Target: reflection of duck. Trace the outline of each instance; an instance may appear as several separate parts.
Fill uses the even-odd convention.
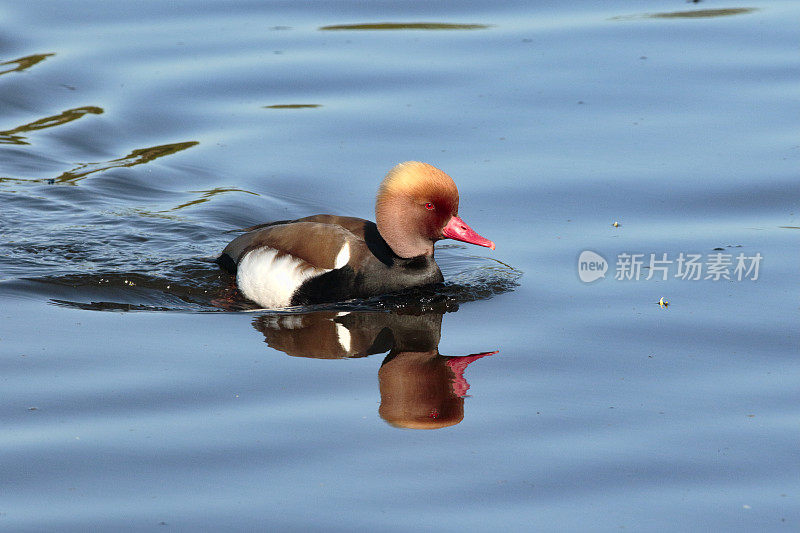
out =
[[[395,313],[355,312],[348,313],[320,312],[296,315],[280,314],[261,316],[254,321],[254,327],[263,333],[268,346],[292,356],[330,359],[358,357],[389,351],[379,370],[381,402],[379,413],[382,418],[394,426],[421,429],[433,429],[458,424],[463,418],[464,399],[469,386],[463,376],[464,370],[474,360],[498,352],[489,352],[461,357],[442,356],[438,351],[443,314],[404,315]]]
[[[272,308],[340,301],[355,298],[367,298],[408,288],[443,282],[443,276],[434,259],[434,243],[441,239],[450,238],[494,249],[494,243],[476,233],[458,217],[459,195],[455,184],[448,174],[426,163],[405,162],[393,168],[380,185],[376,201],[376,223],[357,218],[328,215],[316,215],[292,221],[279,221],[255,226],[229,243],[216,262],[226,270],[236,274],[236,284],[246,297],[264,307]]]
[[[496,353],[491,352],[461,357],[448,357],[440,355],[435,349],[427,352],[404,352],[387,356],[379,371],[381,402],[379,413],[384,420],[395,426],[419,429],[434,429],[458,424],[463,418],[464,397],[469,386],[463,376],[463,372],[468,364],[478,358]]]

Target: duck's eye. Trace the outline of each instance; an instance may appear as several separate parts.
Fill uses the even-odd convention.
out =
[[[425,204],[425,208],[428,210],[433,210],[435,206],[434,205],[433,203],[429,202]]]

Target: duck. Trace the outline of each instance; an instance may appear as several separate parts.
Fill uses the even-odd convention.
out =
[[[216,263],[224,270],[235,276],[236,286],[245,297],[263,308],[271,309],[369,298],[410,288],[444,282],[442,273],[434,258],[434,244],[441,239],[451,239],[495,249],[495,243],[477,233],[459,217],[459,194],[454,180],[442,170],[424,162],[408,161],[394,166],[379,185],[375,205],[375,222],[355,217],[320,214],[292,220],[279,220],[247,228],[224,248]]]

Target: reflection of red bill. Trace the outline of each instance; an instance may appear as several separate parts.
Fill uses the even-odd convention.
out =
[[[498,353],[498,351],[487,352],[465,356],[452,357],[448,357],[446,363],[454,374],[452,385],[453,392],[458,396],[462,398],[465,396],[470,386],[464,377],[463,374],[469,364],[478,359]]]

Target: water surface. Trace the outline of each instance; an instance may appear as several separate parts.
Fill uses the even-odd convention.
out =
[[[13,531],[288,529],[292,530],[484,530],[502,524],[510,530],[792,530],[800,524],[797,264],[798,212],[798,5],[787,2],[661,2],[376,3],[206,2],[82,2],[4,6],[0,61],[0,361],[3,388],[0,526]],[[497,244],[496,252],[443,241],[436,251],[447,285],[371,301],[308,309],[256,310],[236,293],[230,279],[210,261],[242,227],[323,212],[371,218],[376,185],[394,163],[423,160],[446,170],[460,186],[462,218]],[[726,277],[677,278],[679,255],[696,254],[706,270],[715,257],[731,261]],[[606,260],[605,278],[582,283],[577,258],[588,249]],[[619,254],[642,255],[640,279],[617,280]],[[758,271],[738,279],[733,270],[737,256],[762,257]]]

